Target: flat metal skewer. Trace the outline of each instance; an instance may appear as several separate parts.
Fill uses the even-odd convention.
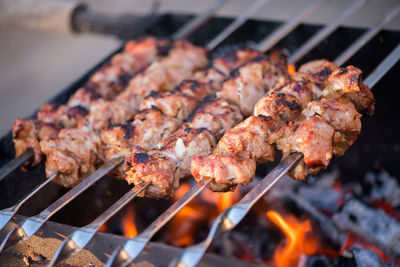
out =
[[[30,148],[28,149],[20,155],[12,160],[6,163],[0,170],[0,182],[12,172],[28,160],[33,157],[34,153],[32,149]]]
[[[120,157],[105,163],[93,173],[82,181],[81,183],[74,187],[54,202],[46,209],[39,214],[35,216],[28,218],[21,222],[12,229],[7,235],[3,241],[0,246],[0,252],[3,250],[15,245],[20,242],[25,240],[37,232],[48,219],[59,210],[62,208],[103,177],[110,171],[122,163],[125,157]]]
[[[0,230],[4,228],[3,227],[7,225],[7,224],[20,208],[23,204],[50,182],[58,175],[58,172],[55,172],[54,174],[47,178],[44,182],[39,185],[26,196],[15,204],[15,205],[0,211]]]
[[[176,31],[172,36],[173,40],[185,39],[200,27],[207,22],[218,9],[223,6],[223,4],[228,0],[216,0],[211,7],[199,15]],[[29,149],[17,157],[5,164],[0,170],[0,181],[6,177],[12,172],[19,167],[25,162],[35,155],[33,151],[30,147]]]
[[[280,163],[255,187],[247,194],[238,203],[222,212],[213,223],[208,235],[205,240],[197,244],[187,248],[176,258],[170,263],[169,267],[179,266],[180,267],[193,267],[197,265],[216,236],[233,228],[243,219],[253,205],[273,187],[279,179],[280,179],[294,166],[302,159],[302,154],[298,153],[292,153]],[[378,80],[382,78],[400,59],[400,45],[398,45],[378,66],[367,78],[365,84],[370,87],[376,84]]]
[[[128,203],[144,190],[152,183],[150,182],[142,182],[134,187],[129,191],[91,223],[86,226],[79,229],[70,234],[62,243],[58,248],[56,252],[48,265],[49,267],[59,263],[77,253],[82,249],[90,242],[97,232],[102,225],[113,216],[117,213]]]
[[[184,39],[186,38],[195,31],[208,21],[212,16],[220,7],[228,1],[226,0],[218,0],[213,3],[211,7],[204,12],[195,17],[195,18],[188,23],[177,31],[177,32],[172,35],[172,39],[175,40]]]
[[[216,47],[223,41],[232,33],[242,25],[263,6],[269,2],[271,0],[258,0],[255,2],[248,8],[227,27],[219,34],[206,45],[206,49],[208,50],[212,50]]]
[[[209,246],[215,237],[216,236],[233,228],[243,219],[253,205],[264,195],[294,166],[302,159],[302,154],[298,153],[293,153],[287,157],[280,163],[258,184],[236,204],[227,209],[217,217],[213,223],[206,239],[198,244],[187,248],[176,258],[171,262],[169,266],[190,267],[196,266],[200,261]]]
[[[289,56],[288,61],[289,64],[294,64],[316,46],[323,40],[338,28],[341,24],[344,21],[354,13],[364,6],[367,2],[366,0],[356,0],[350,7],[346,7],[341,16],[340,16],[320,30],[301,46],[298,48],[296,50],[293,54]]]
[[[369,30],[366,32],[351,45],[334,60],[334,61],[338,66],[342,65],[349,59],[377,34],[385,25],[395,18],[400,11],[400,5],[398,5],[394,8],[390,10],[392,11],[389,12]]]
[[[195,184],[185,195],[180,198],[172,205],[140,234],[132,239],[127,240],[121,248],[115,250],[106,264],[107,267],[116,266],[126,266],[139,256],[153,236],[168,222],[185,206],[195,197],[205,189],[207,185],[211,183],[211,179],[199,185],[200,184]]]
[[[277,29],[271,34],[259,43],[258,49],[262,51],[266,51],[270,49],[283,38],[289,33],[295,29],[302,21],[321,6],[325,2],[329,0],[316,0],[303,10],[297,15],[290,20],[285,23]]]

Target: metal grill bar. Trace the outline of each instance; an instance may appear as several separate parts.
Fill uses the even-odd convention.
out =
[[[82,249],[90,242],[97,232],[100,227],[109,219],[117,213],[128,203],[150,185],[150,183],[142,183],[137,185],[129,191],[127,193],[111,206],[96,219],[90,224],[75,231],[66,238],[59,247],[48,265],[49,267],[59,263],[78,252]]]
[[[396,16],[400,11],[400,5],[397,5],[396,7],[389,12],[378,22],[369,30],[366,32],[357,40],[341,54],[333,61],[338,65],[342,65],[349,59],[360,49],[376,35],[384,26],[396,17]]]
[[[216,47],[238,28],[242,25],[254,14],[263,6],[270,1],[268,0],[258,0],[255,2],[246,10],[233,22],[223,31],[207,44],[206,47],[207,50],[212,50]]]
[[[262,40],[258,46],[257,46],[259,50],[264,51],[266,51],[270,49],[283,38],[289,33],[293,30],[307,17],[312,14],[315,10],[319,9],[321,5],[327,1],[328,0],[316,0],[305,9],[296,16],[281,26],[277,29],[271,34],[263,40]]]
[[[182,267],[193,267],[197,265],[214,239],[221,233],[231,230],[240,222],[255,203],[264,195],[293,167],[303,158],[302,154],[296,153],[292,153],[280,163],[254,188],[247,194],[236,204],[222,212],[213,223],[208,235],[205,240],[184,250],[181,254],[170,263],[169,267],[177,266]],[[389,69],[400,59],[400,44],[383,60],[372,74],[366,79],[371,87],[380,79],[384,76]]]
[[[365,0],[356,0],[351,7],[345,9],[343,14],[319,31],[311,38],[293,53],[288,59],[288,64],[293,64],[295,63],[310,51],[316,46],[323,40],[338,28],[344,20],[345,21],[351,15],[357,11],[368,2]]]
[[[26,219],[10,231],[0,246],[0,252],[4,249],[12,246],[22,241],[36,233],[47,220],[54,214],[78,196],[88,188],[99,180],[104,176],[111,170],[122,163],[124,159],[123,157],[120,157],[104,164],[98,169],[88,177],[57,200],[51,204],[48,208],[44,210],[39,214],[35,216]]]
[[[5,226],[16,213],[24,203],[28,200],[45,186],[56,178],[58,174],[58,172],[56,172],[39,185],[32,191],[26,196],[18,202],[13,206],[2,210],[0,212],[0,231]]]
[[[369,76],[365,79],[364,84],[371,88],[399,61],[400,57],[400,44],[398,44],[394,50],[389,54]]]
[[[210,19],[213,15],[227,0],[216,0],[212,5],[212,6],[203,13],[197,16],[187,24],[181,28],[175,33],[171,36],[173,40],[185,39],[191,34],[198,29]]]
[[[0,181],[1,181],[12,172],[32,157],[33,157],[34,153],[32,149],[30,148],[16,158],[10,161],[6,164],[0,169]]]

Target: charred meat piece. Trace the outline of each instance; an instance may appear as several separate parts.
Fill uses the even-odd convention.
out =
[[[232,70],[237,68],[249,60],[253,59],[257,57],[261,57],[265,55],[261,52],[247,47],[228,47],[225,51],[221,51],[217,57],[213,60],[212,65],[220,72],[227,76]]]
[[[252,59],[236,70],[231,73],[231,77],[224,83],[222,89],[217,95],[239,106],[242,113],[246,117],[252,114],[255,103],[264,95],[266,91],[278,85],[283,85],[288,79],[288,75],[286,65],[286,60],[283,58],[279,58],[279,63],[273,60],[276,56],[269,57],[265,56],[264,57]]]
[[[24,152],[29,148],[32,148],[34,152],[34,157],[30,160],[29,160],[25,166],[35,166],[39,164],[43,159],[43,155],[41,152],[39,142],[41,140],[48,140],[56,138],[61,128],[53,124],[43,122],[31,119],[16,119],[13,126],[12,133],[15,151],[15,156],[17,157]]]
[[[101,140],[101,154],[102,160],[106,162],[115,158],[123,156],[125,157],[130,154],[134,152],[144,152],[146,151],[136,144],[136,140],[134,138],[134,132],[135,128],[132,124],[128,124],[116,125],[111,126],[101,132],[100,136]],[[124,167],[121,165],[109,172],[108,175],[117,178],[122,179],[124,178],[123,173]]]
[[[156,198],[167,198],[171,197],[174,191],[179,185],[179,180],[184,177],[190,174],[190,160],[194,155],[210,153],[215,144],[215,140],[212,134],[206,129],[199,129],[185,128],[177,131],[176,133],[162,141],[162,149],[152,151],[147,154],[143,153],[132,153],[125,163],[126,170],[125,177],[128,183],[138,184],[143,181],[152,183],[145,192],[145,197]]]
[[[92,173],[95,169],[100,160],[99,155],[100,144],[101,144],[99,136],[92,132],[86,127],[71,129],[62,129],[58,135],[57,139],[43,140],[40,141],[40,146],[42,153],[46,155],[46,175],[49,176],[58,171],[59,173],[56,182],[65,187],[72,187],[77,184],[88,174]]]
[[[140,111],[135,117],[135,121],[131,124],[134,126],[133,134],[133,138],[136,144],[142,147],[147,150],[154,149],[160,141],[169,136],[178,129],[182,121],[176,118],[165,116],[162,111],[156,108],[151,108]]]

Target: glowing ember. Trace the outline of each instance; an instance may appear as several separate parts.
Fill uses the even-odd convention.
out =
[[[177,214],[168,225],[166,235],[165,237],[168,243],[177,246],[188,246],[194,243],[196,234],[204,227],[209,225],[210,222],[221,212],[238,201],[240,198],[240,194],[239,190],[233,192],[218,194],[206,189],[199,196],[194,199],[179,212]],[[182,184],[175,193],[173,199],[175,201],[182,197],[190,188],[190,184]]]
[[[286,221],[278,212],[272,211],[268,211],[267,216],[270,220],[280,228],[287,238],[286,243],[281,247],[276,250],[273,257],[274,265],[280,267],[293,266],[297,266],[299,260],[302,255],[310,255],[316,253],[318,246],[317,241],[307,235],[312,230],[310,221],[307,220],[302,222],[298,221],[295,217],[289,216]]]
[[[288,64],[288,71],[290,75],[291,73],[291,75],[295,73],[296,71],[295,65],[294,64],[290,64],[289,66]]]
[[[131,238],[136,236],[138,232],[135,223],[135,214],[134,209],[132,205],[130,205],[129,207],[128,205],[126,212],[123,217],[122,220],[123,233],[125,237]]]

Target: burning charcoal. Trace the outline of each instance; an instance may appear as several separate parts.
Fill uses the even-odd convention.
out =
[[[324,266],[339,267],[360,267],[355,264],[353,258],[344,257],[328,258],[324,256],[320,255],[316,255],[314,256],[309,256],[305,258],[299,266],[304,267],[320,267]]]
[[[384,263],[378,255],[373,251],[368,249],[364,249],[357,246],[354,247],[348,250],[349,251],[354,255],[354,259],[357,267],[395,267],[395,265],[390,263]]]
[[[337,211],[339,202],[342,196],[341,192],[336,191],[331,188],[326,188],[313,186],[311,187],[307,186],[299,187],[299,194],[304,198],[311,204],[317,208],[328,212],[333,213]]]
[[[400,257],[400,224],[381,210],[374,209],[368,207],[358,200],[353,198],[348,200],[347,200],[343,206],[341,211],[333,216],[333,221],[340,229],[350,231],[362,237],[367,241],[379,248],[390,256],[396,257]]]
[[[345,234],[340,231],[331,221],[330,219],[319,211],[306,199],[301,195],[289,192],[281,192],[281,199],[283,200],[288,204],[293,205],[297,208],[311,216],[312,220],[317,223],[322,232],[325,237],[335,245],[339,245],[343,243],[345,239]]]
[[[377,173],[368,172],[366,175],[366,181],[371,188],[369,195],[369,201],[376,201],[383,200],[390,204],[393,208],[394,207],[400,206],[400,186],[395,177],[391,177],[387,172],[383,172]]]

